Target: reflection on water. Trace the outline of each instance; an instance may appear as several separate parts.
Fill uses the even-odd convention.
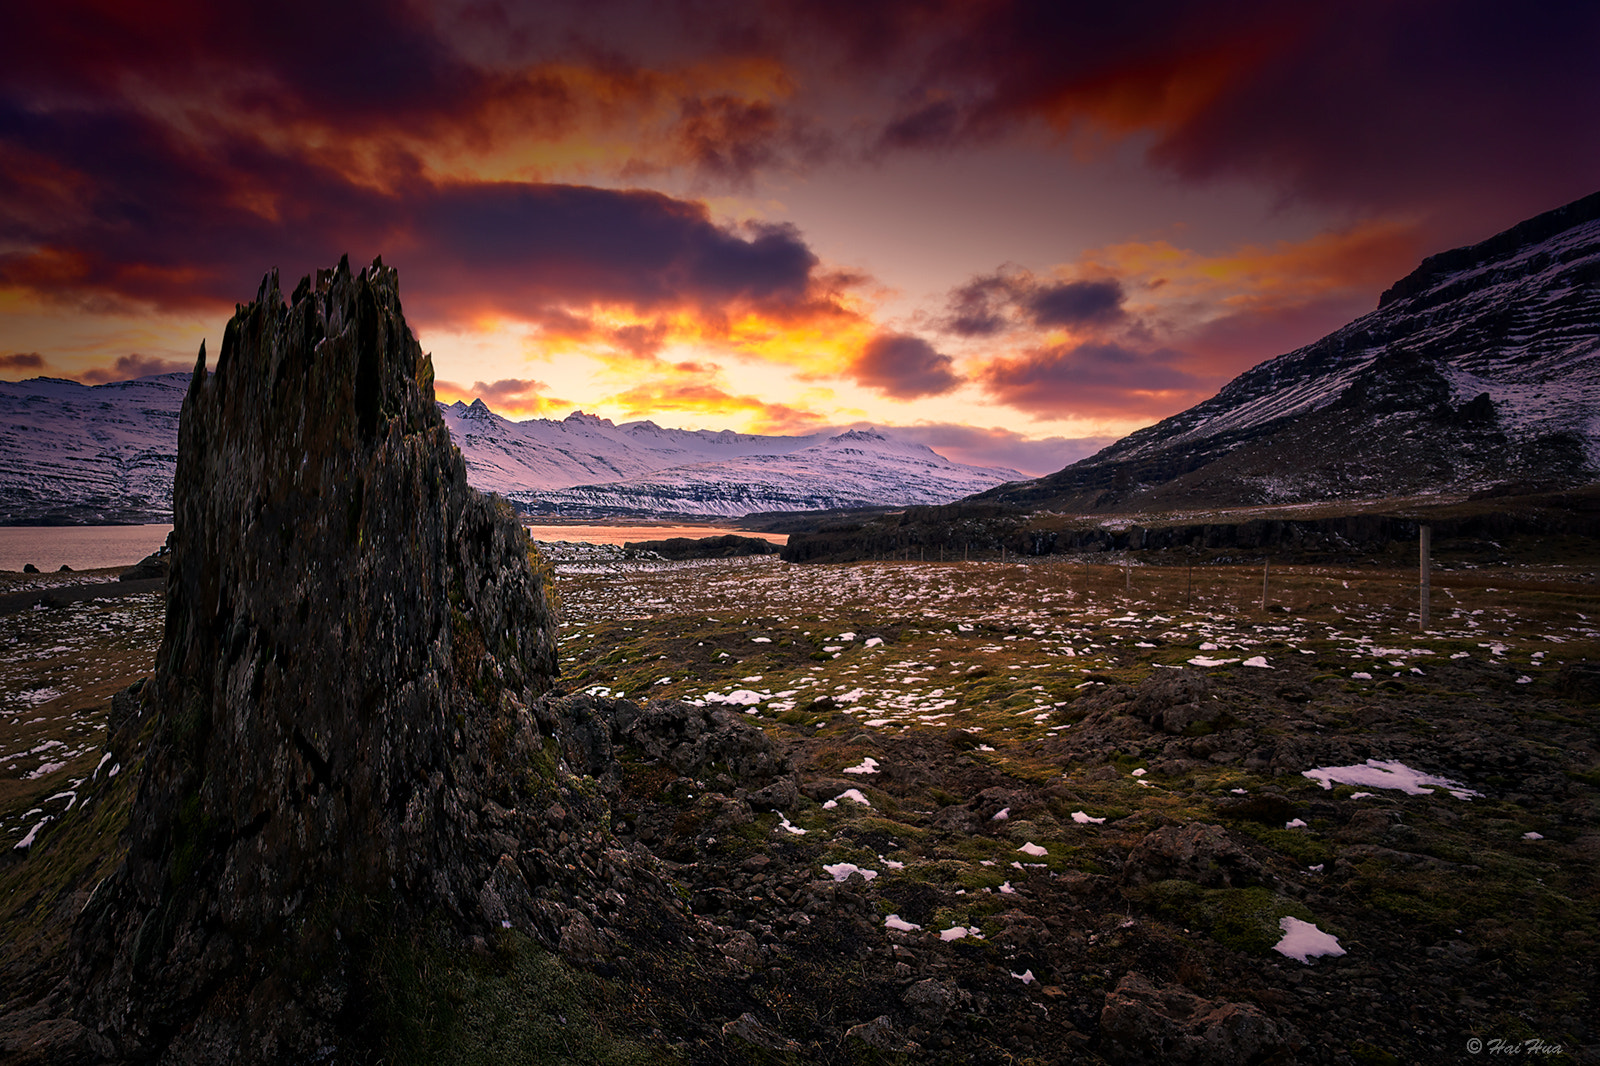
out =
[[[787,534],[749,532],[722,526],[642,524],[638,525],[532,525],[528,527],[533,540],[546,542],[567,541],[596,544],[621,544],[631,541],[660,540],[674,538],[690,538],[694,539],[731,534],[748,537],[759,537],[780,545],[786,544]]]
[[[54,572],[64,565],[76,570],[132,565],[161,547],[172,528],[171,523],[123,526],[0,526],[0,571],[20,571],[30,562],[44,572]]]
[[[0,527],[0,571],[19,571],[30,562],[44,572],[54,572],[64,564],[75,570],[132,565],[161,546],[173,526],[165,524],[123,526],[20,526]],[[751,533],[720,526],[643,524],[639,525],[538,525],[528,527],[535,540],[611,544],[678,537],[699,538],[730,534],[762,537],[780,545],[788,539],[784,534]]]

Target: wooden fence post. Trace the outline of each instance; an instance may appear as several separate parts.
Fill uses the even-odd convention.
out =
[[[1420,573],[1419,606],[1419,631],[1427,631],[1429,627],[1430,589],[1431,577],[1430,573],[1431,535],[1431,525],[1421,525],[1419,532],[1419,569]]]

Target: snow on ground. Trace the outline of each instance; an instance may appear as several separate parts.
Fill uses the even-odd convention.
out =
[[[1311,958],[1326,956],[1343,956],[1347,951],[1340,946],[1337,938],[1318,929],[1316,925],[1287,915],[1278,922],[1284,936],[1273,948],[1287,957],[1309,964]]]
[[[862,806],[870,807],[871,804],[865,795],[858,789],[853,788],[844,791],[834,798],[822,803],[824,809],[835,809],[841,800],[849,800]]]
[[[866,880],[870,881],[878,876],[878,872],[874,870],[864,869],[853,863],[845,862],[834,864],[824,864],[823,869],[837,882],[843,882],[855,874],[859,874]]]
[[[1302,772],[1304,777],[1320,782],[1324,789],[1331,789],[1334,783],[1368,786],[1399,790],[1412,795],[1428,795],[1434,792],[1433,786],[1444,789],[1457,799],[1469,800],[1484,795],[1456,781],[1415,770],[1399,762],[1368,759],[1365,764],[1318,768]]]

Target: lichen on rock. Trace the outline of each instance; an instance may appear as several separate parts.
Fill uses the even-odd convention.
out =
[[[544,576],[529,568],[527,536],[509,507],[472,489],[434,401],[431,364],[403,320],[396,272],[379,261],[354,274],[346,262],[302,280],[286,303],[274,270],[228,324],[215,370],[208,370],[203,346],[182,411],[164,635],[154,675],[138,694],[137,714],[155,718],[121,867],[96,890],[73,932],[82,1017],[128,1057],[170,1061],[274,1061],[308,1056],[349,1032],[367,982],[364,953],[376,926],[428,921],[463,931],[515,922],[549,944],[562,937],[563,904],[538,897],[553,868],[593,869],[604,805],[562,790],[563,720],[541,697],[557,671],[553,622]],[[573,814],[558,840],[543,813],[555,797]]]

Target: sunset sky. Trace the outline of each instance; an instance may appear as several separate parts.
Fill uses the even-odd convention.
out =
[[[407,319],[434,360],[440,400],[480,396],[502,415],[562,417],[574,409],[674,426],[788,433],[864,423],[903,427],[952,458],[1045,473],[1208,396],[1247,366],[1311,341],[1375,306],[1379,293],[1432,252],[1479,239],[1600,188],[1600,5],[1573,2],[1115,3],[914,0],[793,2],[375,3],[67,2],[8,6],[0,41],[0,380],[49,375],[98,382],[192,367],[202,337],[215,347],[235,303],[251,300],[267,268],[280,268],[284,288],[342,256],[398,266]]]

